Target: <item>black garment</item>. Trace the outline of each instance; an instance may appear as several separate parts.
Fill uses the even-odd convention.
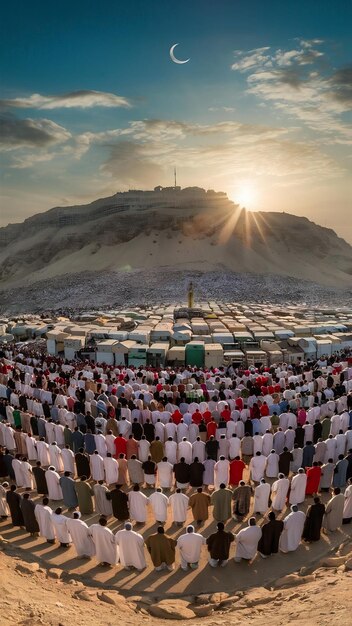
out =
[[[154,424],[150,423],[145,423],[143,427],[145,437],[150,443],[155,440],[155,428]]]
[[[325,511],[325,505],[321,503],[311,504],[307,511],[303,530],[302,537],[305,541],[318,541],[320,537],[321,528]]]
[[[28,533],[39,533],[39,528],[34,512],[36,506],[33,500],[22,498],[20,505],[24,521],[24,525]]]
[[[12,467],[12,463],[14,459],[14,456],[10,453],[6,453],[8,454],[4,454],[3,460],[5,464],[7,473],[6,475],[10,477],[13,480],[15,480],[15,475]]]
[[[189,467],[190,469],[190,485],[193,487],[201,487],[203,484],[203,476],[205,469],[203,463],[199,462],[192,462]]]
[[[85,475],[88,479],[90,476],[90,464],[89,457],[87,454],[78,452],[75,456],[75,460],[76,464],[77,472],[78,477],[80,478]]]
[[[27,403],[27,399],[25,395],[21,394],[19,397],[19,406],[22,411],[27,411],[28,407]]]
[[[279,456],[279,472],[284,474],[286,477],[289,475],[290,469],[290,462],[293,461],[293,457],[292,453],[288,451],[283,451]]]
[[[72,448],[75,453],[78,453],[79,449],[84,447],[84,436],[82,432],[80,431],[73,431],[72,434],[71,438],[72,444]]]
[[[317,443],[319,438],[321,438],[322,434],[322,425],[320,421],[316,423],[314,423],[313,428],[313,443],[315,444]]]
[[[303,448],[303,454],[302,467],[304,468],[308,467],[312,467],[314,455],[315,453],[315,448],[313,444],[306,444]]]
[[[6,495],[6,499],[10,510],[12,521],[13,526],[24,526],[24,521],[21,508],[21,502],[22,498],[17,492],[13,491],[7,491]]]
[[[218,530],[218,531],[209,536],[206,542],[208,550],[212,559],[216,559],[222,561],[228,560],[231,543],[234,541],[234,536],[231,532],[227,532],[223,530]]]
[[[347,471],[346,476],[346,483],[352,476],[352,453],[349,453],[345,458],[347,459],[348,463]]]
[[[140,441],[143,434],[143,429],[142,425],[138,422],[133,422],[132,425],[132,433],[135,440]]]
[[[155,474],[156,464],[154,461],[148,461],[148,460],[144,462],[143,461],[142,468],[145,474],[151,475]]]
[[[38,467],[34,466],[32,470],[35,479],[36,485],[36,489],[38,494],[47,495],[48,493],[48,489],[46,479],[46,472],[42,467]]]
[[[174,468],[174,472],[176,481],[182,484],[189,483],[190,481],[190,465],[185,462],[180,462],[176,464],[175,464],[173,470]]]
[[[106,494],[107,499],[111,501],[113,513],[114,517],[121,521],[129,519],[128,497],[126,493],[119,489],[115,488]]]
[[[295,430],[295,438],[294,443],[299,445],[298,446],[298,447],[303,448],[304,444],[304,430],[302,426],[298,426]]]
[[[258,543],[258,551],[262,554],[268,556],[278,552],[279,541],[284,525],[283,521],[274,519],[276,520],[270,520],[262,526],[262,536]]]
[[[199,430],[199,434],[203,432],[204,433],[205,431],[205,433],[207,432],[207,428],[205,423],[204,422],[200,422],[199,427],[198,425]]]
[[[253,424],[251,420],[252,419],[248,419],[244,422],[244,426],[245,434],[249,433],[248,434],[252,436],[253,436]]]
[[[217,458],[219,446],[219,442],[215,439],[211,440],[208,440],[205,445],[206,455],[211,459],[217,461]]]
[[[91,431],[93,435],[94,433],[95,435],[95,421],[92,415],[85,415],[85,419],[87,427],[87,429]]]
[[[38,418],[35,416],[31,416],[30,421],[31,427],[33,434],[33,436],[39,436],[38,423]]]
[[[43,407],[43,411],[45,418],[51,419],[51,410],[49,404],[45,403],[41,406]]]
[[[0,449],[0,477],[3,478],[8,476],[6,463],[5,462],[4,458],[4,454]]]

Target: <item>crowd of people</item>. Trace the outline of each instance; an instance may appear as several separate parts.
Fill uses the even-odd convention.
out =
[[[182,570],[198,567],[203,544],[208,551],[208,561],[211,567],[227,565],[232,547],[235,562],[253,559],[258,552],[264,559],[280,551],[284,553],[295,551],[301,543],[319,541],[322,532],[333,532],[352,521],[352,367],[344,354],[314,361],[239,370],[234,367],[205,370],[201,368],[143,368],[115,367],[87,362],[70,362],[28,349],[20,352],[13,346],[0,360],[0,515],[35,536],[39,535],[50,543],[59,542],[63,549],[73,544],[78,557],[94,557],[100,563],[141,570],[146,567],[146,550],[157,570],[173,569],[177,552]],[[144,537],[134,529],[146,523],[149,511],[156,525],[156,532]],[[175,540],[165,532],[165,523],[169,520],[185,529]],[[199,530],[208,519],[216,520],[216,530],[206,538]],[[236,534],[225,529],[230,519],[244,525]],[[115,519],[125,525],[114,534],[108,524]],[[99,517],[97,523],[86,524],[95,512]],[[185,523],[190,509],[194,524]]]

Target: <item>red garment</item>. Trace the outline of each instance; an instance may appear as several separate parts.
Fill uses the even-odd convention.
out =
[[[212,435],[215,437],[217,426],[216,422],[214,421],[210,421],[207,425],[207,434],[208,440]]]
[[[114,442],[115,448],[115,457],[118,458],[119,454],[123,453],[124,454],[126,455],[127,447],[127,440],[123,437],[118,436],[120,437],[115,438]]]
[[[260,412],[261,416],[269,416],[270,414],[269,408],[267,404],[262,404],[260,408]]]
[[[72,397],[68,397],[67,400],[67,406],[69,411],[73,411],[74,406],[75,402],[73,398]]]
[[[275,383],[274,390],[276,393],[280,393],[281,392],[281,388],[280,384],[276,384]]]
[[[243,410],[244,404],[243,399],[240,397],[236,399],[235,402],[236,409],[240,411]]]
[[[202,415],[203,418],[205,423],[207,424],[211,421],[212,415],[210,411],[208,410],[206,410]]]
[[[242,478],[245,467],[245,463],[241,460],[234,460],[230,462],[229,480],[229,484],[232,485],[237,486]]]
[[[306,488],[306,495],[312,495],[318,492],[321,476],[321,467],[316,466],[306,468],[307,481]]]
[[[225,408],[220,414],[222,419],[226,422],[230,421],[231,417],[231,411],[229,409]]]
[[[127,460],[131,458],[132,455],[136,455],[138,458],[138,441],[132,438],[133,439],[128,439],[126,442],[126,456]]]
[[[182,417],[183,417],[180,411],[177,409],[171,416],[172,421],[177,425],[181,422]]]
[[[195,424],[199,425],[202,419],[202,415],[199,410],[196,410],[196,412],[192,414],[192,420]]]

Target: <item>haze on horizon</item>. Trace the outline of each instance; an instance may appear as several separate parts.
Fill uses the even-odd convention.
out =
[[[230,198],[251,210],[283,211],[305,216],[319,224],[327,226],[352,243],[351,201],[352,195],[351,169],[352,43],[350,35],[352,4],[348,0],[295,2],[227,0],[155,1],[147,5],[143,0],[100,3],[64,0],[56,7],[42,0],[3,5],[0,44],[0,162],[1,166],[0,227],[53,207],[80,204],[131,188],[150,189],[157,185],[173,185],[173,169],[176,165],[181,187],[194,185],[226,192]],[[178,42],[177,57],[191,60],[182,66],[171,62],[168,48]]]

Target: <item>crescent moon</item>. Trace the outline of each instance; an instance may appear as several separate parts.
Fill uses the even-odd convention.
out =
[[[184,64],[190,61],[190,57],[186,60],[180,60],[176,58],[174,54],[174,49],[180,44],[176,43],[170,49],[170,56],[172,61],[177,64]]]

